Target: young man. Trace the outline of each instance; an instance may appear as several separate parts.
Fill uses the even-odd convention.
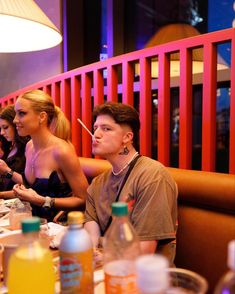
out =
[[[94,139],[92,145],[92,150],[94,155],[98,155],[108,160],[112,164],[112,169],[96,177],[92,182],[88,189],[88,197],[86,203],[85,222],[85,227],[90,234],[93,240],[94,246],[98,247],[100,238],[107,229],[111,213],[111,204],[116,201],[128,202],[129,218],[137,233],[140,239],[141,249],[143,253],[149,253],[160,252],[166,255],[172,264],[174,259],[175,251],[176,224],[177,216],[177,188],[176,184],[164,166],[159,162],[144,156],[139,157],[137,150],[138,136],[140,125],[139,115],[135,109],[128,105],[118,103],[108,102],[95,108],[93,113],[94,119]],[[130,167],[133,167],[127,179],[125,177]],[[116,196],[120,193],[118,200]],[[137,160],[133,166],[134,160]]]

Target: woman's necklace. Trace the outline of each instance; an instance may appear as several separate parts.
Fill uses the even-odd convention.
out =
[[[113,175],[117,176],[117,175],[121,174],[121,172],[125,170],[134,159],[138,154],[138,152],[136,152],[133,156],[127,163],[128,164],[125,164],[123,168],[121,168],[118,172],[114,172],[113,167],[112,170]]]
[[[34,174],[35,168],[35,162],[39,155],[43,150],[46,150],[44,149],[48,146],[50,139],[50,135],[46,143],[45,147],[44,147],[40,149],[36,152],[35,151],[31,159],[31,164],[30,162],[31,166],[31,173]]]

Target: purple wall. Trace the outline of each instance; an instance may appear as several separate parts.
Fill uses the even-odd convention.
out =
[[[0,97],[7,95],[9,93],[39,81],[43,80],[60,73],[63,71],[62,56],[62,43],[56,47],[44,50],[32,52],[20,53],[0,53]],[[59,0],[36,0],[36,2],[45,13],[51,20],[60,30],[62,33],[62,26],[60,5],[61,5]]]

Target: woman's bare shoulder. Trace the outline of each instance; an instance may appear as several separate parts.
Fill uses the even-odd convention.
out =
[[[53,153],[56,158],[61,158],[69,156],[76,156],[75,148],[74,147],[71,143],[59,138],[55,138],[55,140],[53,142]]]
[[[26,149],[26,152],[30,150],[30,148],[31,150],[33,146],[32,139],[30,139],[27,143],[25,149],[26,147],[25,151]]]

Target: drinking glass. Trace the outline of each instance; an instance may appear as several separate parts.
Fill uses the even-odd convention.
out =
[[[32,211],[31,207],[29,203],[25,203],[20,207],[12,207],[10,211],[9,216],[10,229],[12,230],[16,230],[21,229],[21,221],[26,218],[32,217]]]
[[[204,278],[200,275],[192,271],[180,268],[171,268],[167,269],[168,275],[169,273],[170,286],[166,292],[168,294],[182,294],[186,293],[197,294],[202,294],[206,293],[208,288],[208,284],[205,278]]]
[[[40,228],[39,237],[41,242],[44,246],[48,248],[50,247],[50,243],[53,238],[54,237],[50,235],[50,232],[47,220],[46,218],[40,218]]]

